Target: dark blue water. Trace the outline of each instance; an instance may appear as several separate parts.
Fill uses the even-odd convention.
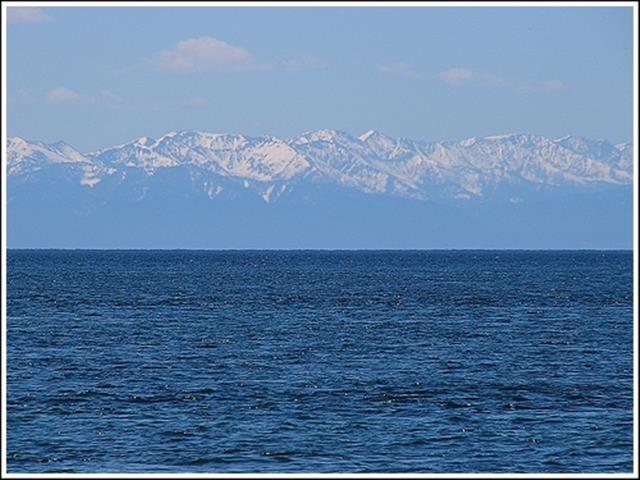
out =
[[[328,252],[10,251],[8,257],[8,418],[7,469],[14,472],[632,472],[632,296],[632,253],[626,252]]]

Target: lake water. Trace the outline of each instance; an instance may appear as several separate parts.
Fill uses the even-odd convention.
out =
[[[8,251],[7,470],[16,472],[632,472],[633,285],[631,252],[442,251],[291,251],[12,251]]]

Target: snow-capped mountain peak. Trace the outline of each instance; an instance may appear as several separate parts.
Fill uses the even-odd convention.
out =
[[[8,139],[7,150],[7,162],[9,174],[17,174],[34,170],[40,169],[49,164],[59,164],[82,163],[89,161],[84,155],[63,141],[59,141],[52,144],[48,144],[41,142],[31,142],[19,137],[13,137]]]
[[[10,175],[20,175],[61,164],[81,164],[80,184],[95,186],[104,178],[126,178],[133,172],[141,172],[148,177],[178,169],[188,175],[211,198],[231,188],[228,183],[253,191],[270,203],[299,184],[330,184],[363,192],[421,199],[484,197],[501,188],[519,189],[528,185],[550,187],[630,184],[632,180],[632,148],[629,143],[614,145],[606,141],[567,136],[554,140],[543,136],[517,133],[468,138],[460,141],[430,142],[393,138],[372,129],[357,137],[337,130],[322,129],[305,133],[291,140],[284,140],[271,136],[251,136],[195,131],[173,131],[157,138],[143,137],[95,152],[83,154],[64,142],[45,144],[16,137],[8,139],[7,160]]]
[[[365,142],[370,138],[379,134],[380,133],[373,129],[371,129],[362,134],[358,137],[361,141]]]
[[[317,142],[334,142],[344,140],[350,141],[354,138],[347,133],[342,131],[329,129],[322,129],[308,132],[301,135],[293,141],[296,144],[303,144]]]

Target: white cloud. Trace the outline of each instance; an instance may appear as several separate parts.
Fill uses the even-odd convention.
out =
[[[456,67],[444,71],[439,74],[439,77],[445,82],[452,85],[462,85],[470,83],[474,79],[475,75],[473,71],[466,68]]]
[[[417,77],[419,74],[406,64],[401,62],[393,62],[389,63],[383,64],[378,64],[376,67],[379,72],[390,74],[397,75],[405,77]]]
[[[476,75],[479,79],[480,83],[486,86],[502,87],[506,87],[510,86],[510,82],[507,80],[497,75],[490,72],[483,72]]]
[[[148,64],[155,69],[172,73],[217,72],[224,72],[244,70],[258,67],[255,60],[248,50],[241,47],[234,46],[212,37],[205,36],[184,40],[177,43],[173,49],[157,52],[148,60]]]
[[[491,72],[483,71],[477,71],[462,67],[456,67],[444,71],[439,74],[440,79],[451,85],[463,85],[474,84],[484,86],[503,87],[509,85],[509,82],[503,78]]]
[[[251,52],[246,49],[209,36],[198,37],[180,41],[172,48],[154,53],[140,65],[126,67],[118,69],[117,73],[128,73],[141,67],[176,74],[187,74],[201,72],[210,72],[214,73],[265,70],[277,70],[289,72],[295,72],[309,70],[324,70],[328,68],[328,64],[322,60],[311,55],[306,55],[269,61],[258,61]]]
[[[533,84],[524,83],[504,78],[491,72],[473,70],[462,67],[455,67],[439,73],[439,78],[446,83],[454,86],[471,85],[489,87],[497,87],[513,89],[518,92],[546,92],[560,90],[566,88],[562,81],[555,79]]]
[[[50,18],[41,8],[35,7],[7,7],[7,19],[8,23],[17,23],[40,22],[50,20]]]
[[[59,87],[50,91],[47,96],[47,100],[49,103],[56,104],[75,103],[88,102],[93,100],[92,97],[85,96],[78,93],[68,88],[64,87]]]

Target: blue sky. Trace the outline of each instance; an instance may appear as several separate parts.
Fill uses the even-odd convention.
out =
[[[373,128],[390,135],[425,140],[455,139],[518,131],[556,137],[571,134],[607,139],[616,143],[632,140],[632,11],[631,7],[603,8],[290,8],[157,8],[51,8],[10,11],[8,34],[8,134],[49,142],[63,139],[85,152],[145,136],[156,137],[173,130],[189,129],[291,138],[313,129],[332,128],[358,134]]]

